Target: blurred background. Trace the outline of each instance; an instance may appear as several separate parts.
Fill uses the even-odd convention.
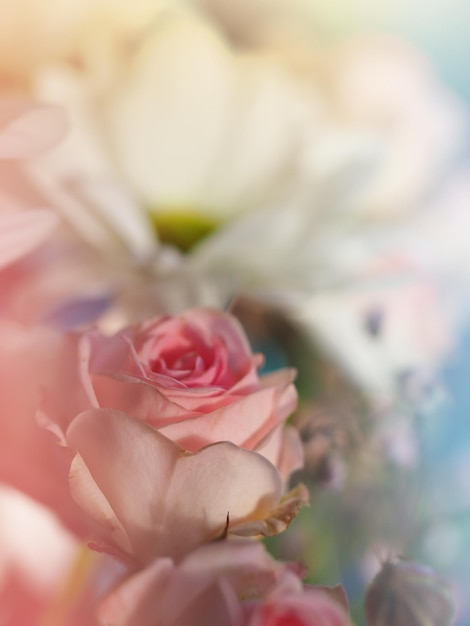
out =
[[[399,552],[405,557],[427,563],[451,582],[458,606],[455,626],[466,626],[470,621],[470,417],[470,324],[466,323],[460,335],[457,346],[447,358],[434,381],[425,381],[429,401],[419,408],[400,404],[383,417],[397,437],[404,424],[395,418],[403,411],[412,415],[412,426],[408,433],[403,432],[402,444],[410,436],[419,449],[420,463],[400,466],[391,464],[377,472],[377,466],[361,447],[367,427],[360,419],[362,403],[333,376],[319,385],[322,402],[314,406],[317,434],[310,436],[314,481],[311,510],[303,511],[294,524],[297,534],[270,541],[272,549],[287,557],[306,549],[312,582],[334,585],[339,578],[348,591],[353,615],[359,625],[365,623],[362,601],[366,585],[384,561]],[[470,106],[470,4],[464,0],[450,0],[445,2],[418,0],[392,2],[387,0],[330,0],[326,2],[305,2],[320,33],[326,40],[338,41],[356,34],[389,34],[404,38],[420,48],[428,57],[442,80]],[[325,490],[325,456],[333,447],[334,453],[348,449],[358,464],[365,463],[347,489],[339,498],[335,488]],[[291,360],[307,364],[309,360],[299,342],[299,351],[304,354]],[[317,363],[316,380],[324,367]],[[470,146],[465,142],[464,152],[469,153]],[[273,362],[279,359],[279,353],[272,356]]]
[[[470,25],[470,9],[466,0],[432,1],[419,0],[401,1],[382,0],[378,3],[371,0],[333,0],[325,3],[311,2],[311,10],[324,30],[334,37],[339,38],[352,33],[380,31],[399,35],[407,38],[422,48],[432,60],[439,73],[449,85],[468,100],[470,96],[467,61],[469,50],[468,34]]]

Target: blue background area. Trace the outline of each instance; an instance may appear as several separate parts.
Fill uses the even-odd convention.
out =
[[[438,555],[439,568],[454,584],[457,593],[460,615],[455,625],[462,626],[470,625],[470,328],[461,339],[458,350],[449,360],[442,372],[443,381],[447,389],[449,400],[437,416],[438,421],[434,428],[424,433],[425,463],[428,493],[435,498],[436,519],[445,540],[439,549],[444,553]],[[450,543],[446,549],[445,535],[449,537]]]

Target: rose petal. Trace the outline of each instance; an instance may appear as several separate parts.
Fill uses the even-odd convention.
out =
[[[174,565],[171,559],[162,558],[155,561],[149,566],[128,579],[109,595],[100,606],[97,615],[99,623],[105,626],[129,626],[133,624],[145,624],[149,618],[148,613],[154,611],[154,599],[156,595],[163,597],[171,575],[174,569]]]
[[[264,439],[281,423],[285,420],[295,407],[297,399],[297,395],[293,385],[288,385],[287,388],[276,388],[262,389],[209,413],[166,426],[161,421],[158,425],[162,433],[169,437],[187,450],[196,450],[213,442],[227,440],[248,449],[254,449],[258,443]]]
[[[297,429],[289,425],[285,427],[281,426],[264,442],[254,450],[261,454],[277,467],[282,477],[287,481],[293,472],[303,467],[304,463],[304,449]]]
[[[68,444],[79,453],[96,485],[109,503],[118,521],[128,534],[134,554],[139,562],[147,563],[158,555],[170,555],[177,559],[201,543],[215,538],[223,532],[228,514],[231,524],[240,524],[254,520],[263,520],[276,507],[282,492],[282,481],[276,469],[260,455],[240,448],[228,442],[217,443],[194,454],[188,454],[153,428],[121,412],[95,408],[80,414],[72,423],[67,433]],[[80,485],[89,478],[77,471],[71,484],[72,493],[77,502],[99,521],[109,526],[112,520],[104,517],[100,507],[95,508]]]
[[[276,509],[272,511],[270,516],[260,520],[244,522],[230,527],[230,534],[242,537],[257,536],[261,536],[265,537],[274,536],[285,530],[296,516],[301,508],[309,504],[309,494],[308,490],[303,484],[299,484],[296,488],[293,489],[284,496]]]
[[[171,401],[155,386],[149,382],[123,376],[108,377],[94,375],[91,382],[100,406],[104,408],[111,408],[132,414],[135,418],[157,427],[176,421],[189,419],[199,413],[191,413]]]
[[[202,570],[195,576],[187,576],[177,570],[170,559],[157,559],[148,567],[132,576],[107,597],[100,607],[98,614],[99,623],[105,626],[154,626],[156,622],[170,626],[206,626],[210,624],[224,624],[224,626],[238,626],[242,620],[241,610],[233,592],[225,581],[218,581]]]
[[[289,623],[307,626],[352,626],[348,616],[335,601],[331,600],[324,592],[307,589],[301,594],[294,594],[278,597],[273,597],[271,601],[258,607],[248,622],[248,626],[267,626],[285,623]]]
[[[94,518],[98,518],[102,524],[106,526],[111,536],[112,540],[121,550],[127,554],[132,554],[132,547],[128,535],[116,516],[112,508],[102,492],[98,489],[95,482],[83,460],[78,453],[72,460],[69,476],[69,483],[71,492],[74,498],[80,505],[83,511]]]

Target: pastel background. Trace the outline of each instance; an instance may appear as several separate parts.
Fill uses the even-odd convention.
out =
[[[442,372],[448,398],[431,423],[425,424],[422,430],[424,448],[426,452],[422,479],[437,511],[437,519],[434,527],[422,543],[421,554],[424,560],[434,559],[437,567],[456,583],[461,611],[456,623],[465,626],[470,618],[470,569],[468,556],[470,551],[470,335],[468,331],[461,337],[460,344]],[[325,24],[338,38],[347,33],[374,30],[403,36],[416,44],[429,56],[441,77],[451,87],[470,105],[470,72],[468,62],[470,51],[470,4],[464,0],[451,0],[443,2],[417,0],[393,2],[365,0],[329,2],[317,8]]]

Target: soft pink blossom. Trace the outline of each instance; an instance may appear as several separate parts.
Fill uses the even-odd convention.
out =
[[[105,599],[99,612],[99,621],[102,626],[153,626],[160,623],[166,626],[200,626],[210,624],[223,624],[229,626],[281,626],[283,619],[290,618],[295,626],[348,626],[350,622],[344,608],[321,589],[304,588],[300,576],[304,573],[299,565],[276,562],[265,550],[262,544],[250,542],[220,542],[201,547],[176,565],[169,559],[157,559],[145,569],[130,577]]]
[[[11,320],[0,319],[0,395],[2,399],[2,410],[0,414],[0,480],[15,487],[56,511],[67,526],[79,534],[86,533],[86,525],[80,510],[70,496],[68,485],[65,450],[57,446],[55,438],[36,423],[36,412],[39,406],[44,387],[50,385],[56,378],[56,364],[62,352],[64,339],[57,333],[50,329],[38,327],[26,327]],[[69,390],[75,382],[74,378],[65,379],[65,370],[62,382]],[[67,405],[73,410],[71,393]]]
[[[297,403],[292,370],[284,370],[262,377],[257,372],[262,356],[253,354],[238,322],[229,314],[204,309],[188,311],[175,317],[162,317],[106,337],[94,331],[64,336],[44,386],[41,420],[58,438],[66,454],[74,456],[70,471],[70,493],[90,520],[95,547],[113,553],[127,561],[144,564],[161,555],[179,559],[200,544],[230,534],[246,536],[274,534],[284,529],[307,499],[305,491],[297,489],[283,497],[286,477],[301,463],[301,450],[297,433],[283,424]]]
[[[263,360],[262,355],[252,353],[247,339],[237,320],[229,314],[203,309],[194,309],[176,316],[165,316],[126,329],[112,337],[105,337],[96,332],[85,334],[80,341],[79,349],[82,354],[82,376],[89,393],[91,405],[124,411],[150,424],[187,451],[196,451],[207,445],[221,441],[229,441],[246,449],[260,452],[280,469],[285,477],[303,463],[297,437],[291,428],[284,428],[284,422],[296,407],[296,392],[292,382],[295,375],[293,369],[285,369],[260,377],[257,371]]]

